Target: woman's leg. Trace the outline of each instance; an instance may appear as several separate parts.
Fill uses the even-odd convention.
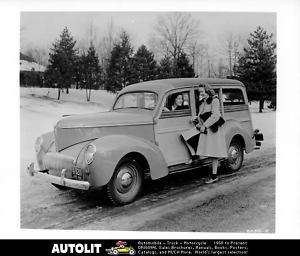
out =
[[[213,158],[212,163],[212,173],[213,175],[217,175],[218,162],[218,158]]]
[[[213,158],[212,161],[212,174],[211,174],[209,179],[206,182],[207,184],[212,183],[218,180],[217,174],[218,162],[218,158]]]

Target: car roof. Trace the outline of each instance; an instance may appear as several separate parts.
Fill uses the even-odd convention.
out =
[[[208,84],[212,86],[217,85],[243,86],[244,86],[240,81],[231,79],[209,78],[173,78],[171,79],[165,79],[142,82],[130,85],[121,90],[121,94],[132,91],[153,91],[159,94],[160,95],[165,92],[174,89],[188,87],[195,85],[204,84]]]

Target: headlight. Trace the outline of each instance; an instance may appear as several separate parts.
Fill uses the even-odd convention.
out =
[[[35,149],[36,153],[40,152],[43,141],[42,137],[38,137],[35,143]]]
[[[96,152],[96,146],[92,144],[89,144],[86,149],[85,152],[85,159],[87,164],[91,164],[92,163],[94,159],[94,155]]]

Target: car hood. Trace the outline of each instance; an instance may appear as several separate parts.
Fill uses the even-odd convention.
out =
[[[97,127],[112,126],[121,125],[125,125],[148,124],[153,124],[153,120],[152,115],[143,113],[134,113],[122,112],[110,111],[106,112],[87,114],[74,115],[65,117],[58,122],[57,125],[58,128],[64,128]]]
[[[56,150],[60,151],[79,143],[86,142],[109,135],[116,134],[135,136],[154,142],[153,120],[152,113],[141,110],[141,113],[123,112],[112,111],[106,112],[71,116],[65,117],[58,121],[54,130]]]

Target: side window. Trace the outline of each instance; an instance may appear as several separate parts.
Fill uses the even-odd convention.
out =
[[[150,109],[154,109],[156,105],[157,99],[157,95],[152,93],[144,93],[144,108]]]
[[[162,118],[166,118],[170,117],[181,116],[189,115],[191,114],[190,101],[190,96],[189,91],[184,91],[182,92],[178,92],[170,94],[166,99],[165,104],[162,111]]]
[[[241,89],[222,88],[223,94],[223,102],[224,106],[233,105],[241,105],[245,104],[245,102],[243,94]]]

